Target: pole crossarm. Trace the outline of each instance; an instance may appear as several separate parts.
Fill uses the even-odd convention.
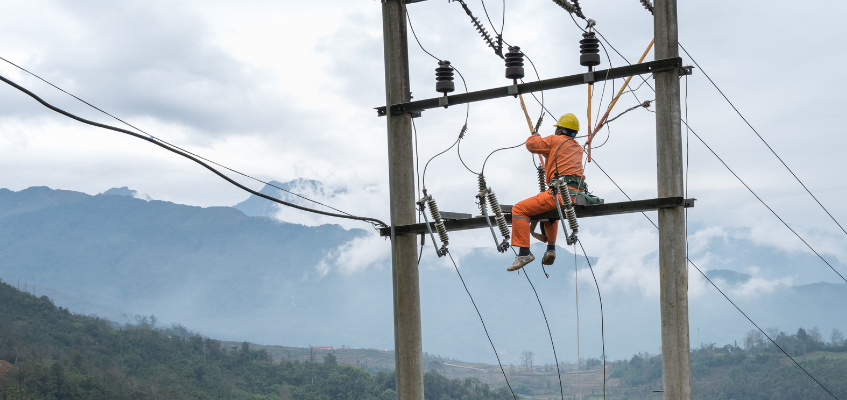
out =
[[[661,198],[595,205],[575,205],[575,210],[578,218],[582,218],[651,211],[668,208],[681,207],[689,208],[694,206],[695,199],[685,199],[681,197]],[[444,224],[447,231],[457,231],[490,227],[483,216],[471,218],[461,219],[445,219]],[[424,234],[428,232],[425,222],[416,224],[395,226],[395,235],[418,234]],[[556,210],[534,216],[532,220],[560,219]],[[503,205],[503,209],[507,223],[512,224],[511,206]],[[380,236],[390,236],[391,228],[380,228]],[[488,217],[492,224],[496,224],[495,216]],[[431,228],[435,230],[434,223],[430,223]]]
[[[650,73],[654,73],[683,68],[681,58],[675,57],[645,63],[614,68],[526,83],[466,93],[392,105],[391,110],[392,115],[416,112],[431,109],[505,97],[573,86],[621,78]],[[378,116],[386,116],[387,107],[383,106],[376,108]]]

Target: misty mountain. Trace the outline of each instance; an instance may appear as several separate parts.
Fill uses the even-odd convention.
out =
[[[314,344],[393,349],[392,281],[386,241],[365,230],[346,230],[336,225],[307,226],[254,216],[232,207],[196,207],[139,198],[126,187],[93,196],[77,192],[35,187],[16,192],[0,189],[0,279],[24,285],[77,312],[93,313],[122,322],[134,322],[134,315],[156,315],[163,324],[176,323],[219,339],[303,347]],[[451,248],[462,280],[448,257],[438,258],[428,245],[421,256],[420,277],[424,351],[472,361],[496,361],[474,303],[502,360],[517,364],[522,350],[534,351],[539,364],[554,361],[545,318],[549,324],[560,361],[576,359],[577,323],[582,356],[600,357],[604,337],[606,354],[616,360],[642,351],[659,352],[659,302],[657,293],[632,289],[617,282],[610,272],[628,272],[632,265],[611,265],[601,257],[590,257],[603,303],[603,321],[594,277],[581,253],[576,259],[579,285],[574,282],[574,255],[561,247],[556,264],[546,268],[549,279],[536,261],[521,274],[504,271],[514,255],[498,253],[493,248]],[[710,277],[761,326],[793,331],[800,327],[819,326],[825,335],[832,327],[847,328],[847,316],[834,305],[847,303],[847,284],[822,282],[797,285],[768,280],[784,271],[803,277],[795,268],[821,269],[816,256],[785,251],[734,238],[709,240],[697,255],[710,254]],[[697,272],[691,269],[691,343],[732,343],[753,328],[716,290],[697,282]],[[274,215],[271,202],[251,197],[237,206],[257,214]],[[653,253],[640,259],[650,278],[658,282],[658,264]],[[330,197],[332,192],[313,181],[296,181],[277,186],[310,185]],[[847,270],[836,258],[828,256],[836,268]],[[544,249],[536,245],[532,250],[539,255]],[[579,316],[575,306],[579,291]]]
[[[335,190],[327,188],[323,183],[314,180],[296,179],[285,183],[281,183],[276,181],[271,181],[269,185],[265,185],[260,193],[299,205],[303,205],[314,206],[314,204],[290,193],[291,192],[301,194],[305,197],[314,198],[331,198],[344,193],[344,190]],[[241,211],[248,216],[257,216],[274,217],[278,212],[280,205],[260,197],[251,195],[249,198],[237,204],[233,207]]]

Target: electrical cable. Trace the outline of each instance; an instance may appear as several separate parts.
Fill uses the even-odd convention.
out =
[[[179,155],[187,158],[197,163],[234,185],[252,194],[275,202],[284,205],[301,210],[318,214],[379,224],[384,227],[388,227],[388,225],[381,221],[373,218],[331,213],[301,206],[278,199],[250,189],[234,180],[197,158],[185,152],[166,145],[152,138],[127,130],[88,120],[80,117],[58,108],[48,103],[30,91],[0,75],[0,80],[19,90],[28,95],[46,107],[58,113],[83,123],[97,127],[127,134],[134,137],[147,141]]]
[[[592,266],[585,250],[581,242],[581,240],[577,239],[577,243],[578,242],[587,262],[596,286],[599,300],[601,315],[601,337],[602,345],[603,367],[603,377],[604,375],[603,384],[603,397],[605,400],[606,390],[606,360],[605,345],[604,322],[604,315],[602,299],[598,282]]]
[[[792,357],[781,347],[763,330],[738,306],[689,258],[687,258],[687,262],[694,266],[703,277],[728,301],[752,324],[766,337],[802,370],[822,388],[829,393],[832,397],[838,399],[835,395],[815,378]],[[595,159],[594,164],[598,166],[623,195],[632,200],[615,181],[597,164]],[[651,223],[656,229],[659,229],[655,222],[654,223],[643,211],[642,213]],[[692,129],[691,133],[695,133]]]
[[[769,206],[733,171],[706,143],[694,130],[690,128],[686,121],[680,120],[695,136],[702,143],[706,146],[709,150],[745,187],[775,216],[796,236],[819,258],[828,266],[843,280],[847,283],[847,279],[838,271],[825,259],[801,236],[792,228]],[[630,62],[618,52],[603,36],[600,32],[595,29],[595,30],[612,49],[616,52],[628,63]],[[746,120],[729,100],[724,95],[724,97],[742,118],[746,123]],[[814,199],[817,200],[799,179],[795,174],[794,176]],[[752,127],[749,123],[748,124],[760,138],[764,143],[764,139]],[[692,60],[698,68],[702,69],[692,57]],[[647,82],[647,84],[654,92],[656,90]],[[683,50],[691,58],[690,54],[680,45]],[[771,151],[779,158],[779,157],[771,147]],[[721,90],[708,78],[719,91]],[[833,220],[840,226],[841,226],[830,214]],[[783,164],[787,169],[788,167],[783,161]],[[824,208],[828,215],[830,213]],[[793,173],[789,167],[789,171]],[[823,205],[819,203],[821,206],[823,209]],[[721,92],[722,96],[723,92]],[[765,142],[766,146],[767,142]],[[781,157],[780,160],[782,162]]]
[[[493,151],[487,156],[483,164],[481,174],[484,174],[484,170],[488,160],[493,154],[500,151],[505,150],[516,148],[525,144],[527,142],[525,141],[523,142],[513,146],[500,148]]]
[[[713,287],[719,291],[724,298],[728,301],[752,324],[766,337],[796,365],[822,388],[830,394],[833,398],[838,399],[832,392],[813,376],[780,346],[763,330],[726,295],[721,289],[717,287],[711,279],[698,267],[689,259],[686,260],[700,272],[700,273]]]
[[[577,351],[578,357],[577,361],[578,383],[580,399],[582,398],[581,387],[581,367],[580,344],[580,322],[579,313],[578,290],[578,270],[577,263],[576,244],[574,244],[574,261],[575,273],[574,277],[575,285],[576,316],[577,344]],[[564,230],[564,221],[560,221],[563,228]],[[568,196],[570,194],[563,194]]]
[[[155,136],[104,110],[63,89],[32,72],[0,56],[1,60],[21,70],[73,98],[102,113],[148,136],[152,139],[208,162],[237,174],[280,190],[316,204],[323,206],[343,214],[350,215],[349,213],[306,197],[299,194],[241,172],[221,164],[175,145]]]
[[[465,122],[460,132],[458,139],[447,149],[435,155],[426,163],[423,174],[423,187],[426,187],[425,183],[426,171],[429,163],[437,157],[447,152],[459,143],[467,131],[467,126],[469,118],[469,113],[470,103],[468,103],[466,109],[466,115]],[[414,38],[421,50],[437,61],[443,61],[425,49],[417,36],[411,20],[410,15],[404,2],[403,5],[407,21]],[[468,90],[466,81],[459,69],[454,66],[452,68],[457,72],[461,79],[466,92],[467,94]],[[474,173],[471,169],[466,166],[459,153],[459,157],[466,169],[472,173]]]
[[[557,374],[559,378],[560,392],[561,392],[562,400],[564,400],[563,387],[561,377],[561,373],[558,362],[556,350],[548,320],[539,296],[537,292],[526,271],[524,269],[524,275],[529,283],[535,295],[544,318],[545,322],[551,342],[552,350],[553,348],[554,357],[557,367]]]
[[[498,361],[498,363],[507,385],[515,400],[519,400],[511,387],[500,359],[495,346],[494,345],[480,312],[461,274],[455,261],[452,256],[452,255],[448,250],[447,254],[451,260],[458,275],[479,317],[486,335]]]
[[[770,151],[800,184],[803,188],[838,226],[846,236],[847,235],[847,231],[835,218],[829,211],[808,188],[793,171],[775,151],[771,146],[741,113],[712,79],[683,46],[680,43],[679,46],[699,69],[709,81],[734,110],[742,119],[745,123],[765,145]]]
[[[779,221],[804,243],[809,249],[838,275],[843,280],[847,283],[847,279],[838,271],[825,259],[801,236],[792,228],[768,205],[729,167],[720,156],[718,156],[715,152],[686,122],[681,120],[681,121],[708,150],[740,181],[750,193],[775,216],[779,219]]]

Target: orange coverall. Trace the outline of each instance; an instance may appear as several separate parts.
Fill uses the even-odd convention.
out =
[[[526,147],[531,153],[540,154],[545,157],[545,166],[546,180],[548,184],[555,176],[557,171],[560,176],[568,175],[579,176],[585,179],[582,161],[583,157],[583,148],[577,143],[575,139],[564,135],[554,135],[543,137],[533,135],[526,140]],[[556,204],[551,189],[517,203],[512,209],[512,246],[530,247],[530,218],[541,213],[556,209]],[[555,244],[558,230],[558,221],[550,222],[545,220],[543,224],[549,245]]]

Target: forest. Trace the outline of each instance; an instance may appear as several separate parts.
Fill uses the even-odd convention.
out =
[[[339,364],[331,353],[309,362],[283,360],[276,363],[265,350],[252,349],[246,342],[226,349],[219,341],[194,334],[179,326],[161,329],[155,328],[155,319],[138,318],[136,324],[120,325],[100,318],[78,315],[55,305],[45,296],[37,297],[0,282],[0,400],[45,400],[188,399],[315,400],[330,399],[395,400],[395,374],[386,372],[372,374],[357,366]],[[451,380],[429,370],[425,376],[426,400],[503,400],[513,398],[506,388],[495,390],[475,379]]]

